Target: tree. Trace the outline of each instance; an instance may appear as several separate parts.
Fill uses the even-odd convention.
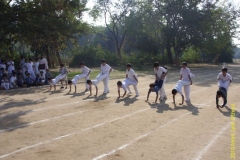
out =
[[[127,32],[127,26],[125,22],[125,20],[127,16],[133,8],[135,4],[135,0],[122,0],[114,2],[115,1],[107,0],[98,0],[96,5],[95,5],[93,11],[92,9],[91,14],[95,19],[101,15],[102,14],[104,18],[105,24],[107,29],[111,34],[111,36],[105,36],[101,34],[102,37],[107,38],[113,42],[117,54],[121,59],[122,50],[124,42]],[[108,21],[109,18],[109,23]]]

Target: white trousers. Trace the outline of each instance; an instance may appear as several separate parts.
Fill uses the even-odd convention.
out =
[[[5,90],[9,90],[9,83],[1,83],[1,88],[4,88]]]
[[[104,93],[110,92],[109,91],[108,85],[109,79],[109,74],[108,73],[106,74],[99,74],[96,78],[96,84],[97,84],[101,81],[103,81],[104,87]]]
[[[87,74],[80,74],[75,76],[73,76],[75,77],[71,80],[75,87],[77,85],[77,81],[80,79],[85,78],[85,83],[86,89],[89,89],[89,87],[86,82],[89,78],[89,74],[87,77]]]
[[[165,77],[163,81],[163,83],[161,89],[159,90],[160,98],[162,98],[167,97],[165,91],[164,86],[167,79],[167,77]]]
[[[125,84],[128,91],[131,92],[131,89],[128,87],[131,85],[133,85],[136,95],[138,95],[139,94],[137,86],[137,82],[129,79],[127,77],[124,81]]]
[[[61,75],[60,73],[55,79],[53,83],[54,83],[55,86],[57,82],[65,78],[66,76],[66,74]]]
[[[186,81],[182,80],[182,84],[184,88],[185,98],[186,96],[186,101],[190,101],[190,86],[191,82],[190,81]]]
[[[228,89],[228,87],[230,83],[230,80],[226,81],[218,80],[218,87],[222,87],[226,89],[227,91]]]

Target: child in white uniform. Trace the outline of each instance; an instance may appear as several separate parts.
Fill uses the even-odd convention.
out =
[[[87,80],[86,82],[89,86],[90,95],[88,96],[91,96],[92,94],[92,85],[94,85],[96,90],[96,95],[94,95],[96,97],[98,93],[98,90],[97,83],[98,85],[97,80]]]
[[[182,97],[182,103],[179,103],[179,105],[182,105],[184,101],[184,97],[182,93],[182,87],[183,85],[182,80],[178,80],[177,84],[176,85],[172,91],[173,98],[173,102],[175,105],[175,96],[178,92]]]
[[[12,76],[12,71],[14,71],[15,70],[14,63],[12,60],[11,58],[7,63],[8,67],[8,75],[10,79]]]
[[[124,82],[119,81],[117,82],[118,90],[118,100],[121,96],[120,95],[120,88],[123,88],[124,92],[123,96],[121,97],[124,98],[125,94],[126,96],[127,88],[125,84],[127,82],[123,81]]]
[[[222,73],[221,71],[217,77],[218,83],[218,87],[222,87],[226,89],[227,91],[228,89],[228,87],[232,81],[232,76],[226,72],[229,70],[227,68],[223,68],[222,71]]]
[[[186,99],[186,102],[190,102],[190,85],[192,85],[192,78],[190,78],[194,76],[194,75],[190,73],[190,69],[187,67],[187,63],[185,62],[183,62],[182,65],[182,67],[180,71],[180,80],[182,80],[182,85],[184,86],[184,90]]]
[[[154,65],[154,71],[156,78],[156,80],[160,80],[163,74],[165,76],[163,80],[163,83],[161,89],[159,90],[160,94],[160,100],[167,99],[166,93],[165,92],[164,85],[166,81],[167,77],[166,76],[168,73],[167,69],[163,67],[160,67],[159,63],[157,62],[155,62]]]
[[[126,71],[126,77],[125,84],[129,92],[128,94],[132,94],[132,93],[129,87],[131,85],[133,85],[136,95],[137,96],[139,96],[139,93],[137,88],[138,80],[136,76],[135,71],[131,68],[131,64],[129,62],[126,67],[127,68]]]
[[[48,79],[49,86],[49,90],[50,92],[53,86],[54,88],[54,92],[56,89],[56,85],[54,85],[55,81],[55,79],[49,78]]]
[[[66,83],[66,90],[67,88],[67,75],[68,71],[67,70],[64,66],[64,64],[60,64],[60,74],[55,78],[54,83],[54,87],[55,87],[57,82],[63,79],[64,79],[64,80]]]
[[[35,79],[36,77],[33,69],[33,65],[34,65],[32,61],[31,60],[30,58],[29,61],[25,61],[27,62],[26,65],[28,73],[30,73],[32,79]]]
[[[76,92],[76,88],[77,82],[79,79],[85,78],[85,87],[86,87],[85,92],[89,90],[89,87],[87,83],[86,82],[89,78],[89,75],[91,71],[89,68],[84,65],[84,62],[81,62],[80,64],[81,68],[82,74],[81,74],[74,76],[74,77],[69,84],[70,86],[70,92],[71,90],[71,84],[74,84],[75,88],[75,92]]]
[[[4,74],[2,79],[1,82],[1,88],[4,88],[5,90],[9,90],[10,86],[9,88],[9,82],[7,78],[7,76],[8,75]]]
[[[17,78],[16,73],[13,73],[11,79],[10,77],[10,82],[9,87],[12,88],[17,88],[17,85],[16,81],[17,83]]]
[[[110,71],[111,73],[112,69],[107,63],[106,65],[106,60],[104,59],[102,59],[101,63],[102,63],[100,67],[101,69],[100,73],[96,78],[96,84],[97,84],[101,81],[103,81],[104,87],[104,92],[103,92],[104,94],[109,93],[108,83],[109,79]]]

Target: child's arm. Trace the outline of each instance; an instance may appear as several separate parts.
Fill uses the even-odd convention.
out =
[[[99,87],[95,86],[96,90],[96,95],[94,96],[97,96],[98,92],[98,88]]]
[[[158,94],[156,94],[155,104],[156,103],[157,103],[158,98]]]
[[[182,73],[180,76],[180,80],[182,80]]]
[[[90,96],[92,95],[92,89],[91,85],[89,86]]]
[[[125,95],[126,95],[127,91],[125,91],[122,97],[123,99]]]
[[[179,105],[183,105],[184,101],[184,96],[182,95],[181,94],[182,98],[182,103],[179,103]]]
[[[118,88],[118,100],[120,97],[120,88]]]
[[[134,78],[137,82],[138,84],[138,80],[134,74]]]
[[[189,74],[188,76],[190,81],[191,81],[190,85],[192,85],[192,80]]]
[[[157,74],[155,74],[156,80],[158,80],[158,78]]]
[[[148,101],[150,93],[151,93],[151,90],[149,89],[146,102]]]
[[[173,93],[173,102],[175,105],[175,95]]]
[[[216,97],[216,107],[219,108],[219,100],[217,94]]]
[[[109,73],[110,74],[112,70],[112,68],[110,68]]]
[[[91,71],[90,69],[87,75],[88,77]]]

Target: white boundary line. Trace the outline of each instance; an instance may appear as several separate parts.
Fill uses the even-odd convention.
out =
[[[195,160],[201,160],[204,154],[208,152],[208,151],[216,141],[226,130],[227,129],[230,127],[231,122],[229,123],[228,123],[216,134],[218,135],[215,135],[203,149],[199,152],[197,158],[196,156]],[[238,117],[240,114],[240,112],[238,112],[238,114],[234,117]]]

